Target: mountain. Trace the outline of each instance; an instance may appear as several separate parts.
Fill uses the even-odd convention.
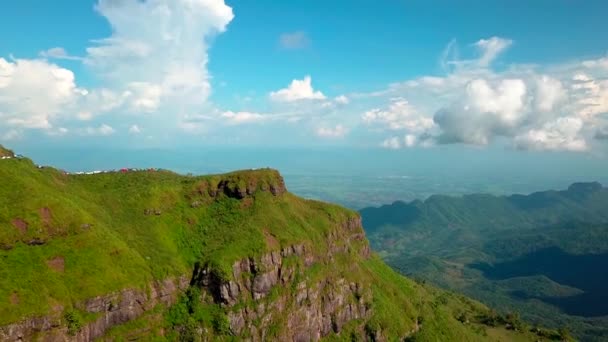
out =
[[[393,271],[371,252],[358,213],[333,205],[300,198],[288,192],[279,173],[270,169],[249,170],[210,176],[184,176],[156,169],[69,174],[53,168],[37,166],[27,158],[0,159],[0,341],[91,341],[97,339],[111,341],[132,340],[179,341],[219,340],[280,340],[307,341],[320,340],[450,340],[459,341],[560,339],[566,334],[544,329],[529,330],[517,315],[500,315],[471,299],[410,280]]]
[[[604,288],[608,280],[608,203],[608,190],[598,183],[574,183],[567,190],[538,192],[527,195],[497,196],[481,194],[453,197],[434,195],[424,201],[398,202],[377,208],[365,208],[360,211],[372,248],[378,252],[388,264],[402,273],[420,280],[425,280],[441,287],[463,293],[479,300],[500,311],[519,311],[524,319],[547,326],[566,326],[582,339],[599,341],[608,339],[608,296]]]

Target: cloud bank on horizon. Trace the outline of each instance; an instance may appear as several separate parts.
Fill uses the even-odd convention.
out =
[[[256,141],[272,145],[298,135],[302,144],[312,141],[332,144],[378,146],[394,149],[454,144],[485,146],[500,142],[517,149],[547,151],[590,151],[604,148],[608,134],[608,57],[583,58],[550,65],[499,63],[501,56],[508,50],[517,48],[517,41],[497,36],[483,37],[462,47],[474,56],[467,59],[459,58],[459,47],[456,41],[449,42],[444,51],[437,52],[443,73],[398,80],[378,90],[345,93],[334,89],[317,89],[310,74],[295,70],[285,78],[284,87],[256,95],[257,103],[248,108],[234,108],[229,104],[212,101],[211,71],[209,67],[209,50],[214,38],[228,30],[235,16],[233,9],[222,0],[99,0],[93,9],[111,26],[111,34],[104,38],[90,41],[83,56],[73,56],[63,47],[41,47],[38,56],[27,58],[0,55],[0,142],[31,138],[34,133],[51,139],[128,137],[132,139],[177,141],[189,135],[203,143],[208,136],[245,133],[242,142],[259,131]],[[285,54],[313,48],[312,39],[304,30],[282,33],[277,39]],[[79,82],[79,74],[63,62],[77,63],[99,80],[93,85],[84,86]],[[279,138],[269,132],[288,132]]]

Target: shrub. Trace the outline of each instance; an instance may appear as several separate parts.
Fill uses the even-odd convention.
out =
[[[83,323],[83,319],[81,315],[78,311],[72,309],[67,311],[64,314],[64,318],[66,325],[68,329],[68,333],[73,336],[74,335],[82,328]]]

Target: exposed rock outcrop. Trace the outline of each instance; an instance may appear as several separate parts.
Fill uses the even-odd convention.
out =
[[[371,291],[356,282],[347,282],[344,278],[336,277],[309,281],[299,280],[301,275],[316,263],[331,263],[336,253],[348,253],[353,247],[364,258],[369,257],[370,250],[366,242],[355,247],[351,242],[364,240],[360,219],[354,218],[347,221],[337,230],[331,233],[327,240],[327,254],[317,255],[311,247],[304,244],[293,245],[265,254],[259,258],[247,258],[234,263],[231,275],[227,278],[218,274],[207,265],[197,265],[192,279],[191,284],[208,290],[214,301],[228,307],[230,328],[233,334],[240,336],[250,336],[251,341],[263,341],[269,338],[282,340],[305,341],[315,341],[333,332],[339,333],[344,325],[355,319],[365,320],[371,313]],[[281,322],[280,336],[267,336],[274,331],[272,327],[277,321]]]
[[[179,295],[188,287],[188,277],[179,277],[150,283],[147,290],[127,289],[114,293],[89,299],[75,305],[76,309],[87,313],[96,314],[97,318],[93,321],[83,325],[76,334],[71,335],[63,322],[64,318],[61,314],[63,310],[59,307],[54,315],[30,318],[18,323],[0,327],[0,341],[32,341],[34,336],[43,341],[67,341],[82,342],[91,341],[102,336],[111,327],[128,322],[139,317],[145,312],[151,309],[158,304],[172,305]]]
[[[330,265],[340,253],[353,253],[364,260],[370,253],[359,218],[353,217],[336,226],[334,230],[328,233],[322,248],[313,248],[309,241],[276,249],[258,257],[239,260],[234,263],[230,274],[222,274],[208,265],[196,264],[191,277],[183,277],[150,283],[146,290],[126,289],[119,292],[93,298],[74,305],[75,310],[97,316],[93,321],[87,322],[70,335],[64,314],[66,308],[56,308],[55,313],[42,317],[35,317],[0,328],[0,341],[30,341],[35,336],[42,341],[90,341],[103,336],[108,329],[135,319],[159,304],[172,305],[189,286],[199,287],[209,294],[213,303],[219,304],[227,310],[230,333],[239,336],[246,336],[252,341],[276,340],[315,341],[333,332],[339,333],[345,325],[354,320],[360,320],[361,334],[364,334],[364,323],[371,315],[371,290],[356,282],[349,281],[338,275],[326,275],[316,278],[303,277],[307,270],[316,265]],[[52,259],[53,265],[61,266],[58,260]]]
[[[220,176],[216,176],[203,180],[198,183],[192,197],[201,196],[206,196],[215,197],[221,194],[233,198],[242,199],[253,195],[257,192],[268,192],[275,196],[279,196],[287,191],[282,177],[277,170],[269,169],[256,170],[240,171]]]

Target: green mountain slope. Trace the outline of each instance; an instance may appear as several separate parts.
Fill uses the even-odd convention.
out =
[[[39,168],[25,157],[0,160],[0,340],[128,340],[191,341],[215,339],[222,340],[397,340],[406,338],[424,341],[527,340],[561,338],[557,331],[541,330],[530,331],[516,316],[500,316],[475,301],[410,280],[395,273],[370,251],[357,213],[333,205],[298,198],[286,191],[281,176],[271,169],[243,171],[222,175],[192,177],[156,170],[113,172],[88,175],[70,175],[52,168]]]
[[[608,261],[608,190],[597,183],[577,183],[562,191],[539,192],[526,196],[520,195],[506,196],[472,195],[460,197],[432,196],[428,200],[408,203],[398,202],[378,208],[368,208],[361,210],[364,225],[373,248],[392,266],[404,274],[429,281],[444,288],[458,291],[482,301],[501,311],[519,311],[525,319],[540,324],[557,327],[566,326],[585,340],[602,340],[608,338],[608,298],[605,291],[608,274],[604,266]]]

